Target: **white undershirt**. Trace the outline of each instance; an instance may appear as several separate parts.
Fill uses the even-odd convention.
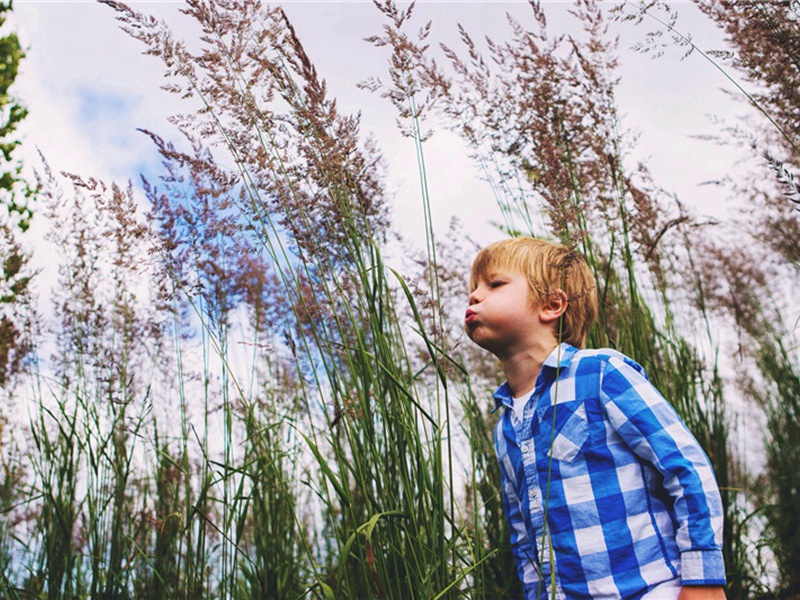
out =
[[[524,414],[524,409],[531,395],[531,392],[528,392],[519,397],[513,397],[512,409],[513,407],[512,417],[514,423],[522,422]]]

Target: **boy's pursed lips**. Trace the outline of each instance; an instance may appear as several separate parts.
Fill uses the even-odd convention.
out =
[[[477,313],[471,309],[467,309],[466,313],[465,314],[464,321],[467,325],[468,324],[473,321],[476,317]]]

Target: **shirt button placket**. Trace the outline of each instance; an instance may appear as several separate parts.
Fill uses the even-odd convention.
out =
[[[517,431],[518,439],[522,440],[520,444],[521,453],[528,493],[530,516],[534,543],[535,559],[538,565],[541,556],[540,539],[543,521],[542,503],[536,466],[535,445],[530,433],[531,429],[531,415],[527,414]],[[544,563],[540,565],[541,575],[546,577],[549,573],[549,561],[545,558]],[[528,436],[523,435],[527,430]]]

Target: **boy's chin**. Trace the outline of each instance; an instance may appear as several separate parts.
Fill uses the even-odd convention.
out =
[[[470,341],[479,346],[483,347],[480,342],[480,336],[475,334],[477,333],[475,329],[468,326],[464,327],[465,332]]]
[[[470,340],[476,345],[484,350],[493,354],[497,354],[493,349],[491,342],[489,340],[481,339],[480,335],[475,335],[475,332],[471,332],[467,330],[467,335]]]

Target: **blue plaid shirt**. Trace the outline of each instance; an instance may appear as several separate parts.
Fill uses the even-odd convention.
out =
[[[527,600],[551,598],[551,579],[558,598],[639,598],[663,581],[678,580],[684,585],[725,585],[725,575],[721,549],[723,517],[721,499],[708,458],[672,408],[651,384],[641,366],[614,350],[580,350],[563,343],[546,359],[520,422],[512,419],[512,393],[506,382],[495,393],[496,407],[507,407],[495,426],[495,444],[502,477],[504,509],[510,525],[512,547]]]

